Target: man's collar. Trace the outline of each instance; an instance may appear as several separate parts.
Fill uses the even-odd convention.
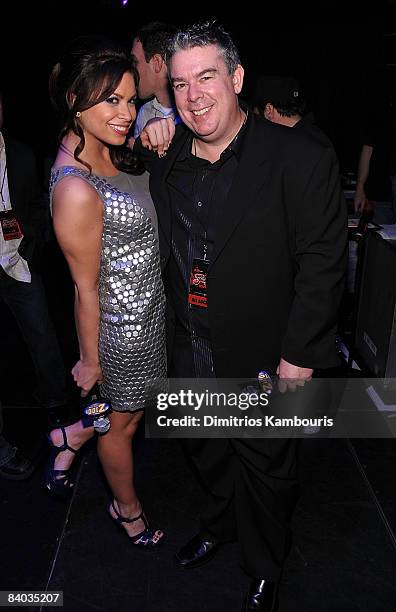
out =
[[[240,128],[234,138],[225,148],[222,152],[219,159],[223,156],[227,155],[230,152],[236,156],[239,161],[241,147],[246,129],[246,125],[248,120],[249,112],[248,107],[240,108],[245,112],[245,116]],[[190,159],[192,155],[191,149],[194,136],[192,132],[190,131],[185,143],[180,152],[178,156],[179,161],[182,161],[186,159]]]
[[[185,141],[177,157],[178,161],[185,161],[185,160],[190,158],[191,154],[192,143],[193,139],[193,135],[191,131],[189,130]]]
[[[240,150],[246,130],[246,126],[248,119],[249,111],[247,108],[241,109],[246,114],[240,128],[232,141],[225,150],[229,150],[236,155],[239,161]]]

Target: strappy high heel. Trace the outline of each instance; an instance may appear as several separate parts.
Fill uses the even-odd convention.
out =
[[[79,451],[69,446],[66,432],[64,427],[60,427],[63,437],[63,444],[60,446],[55,446],[49,436],[48,437],[51,446],[50,455],[47,466],[45,482],[45,485],[49,493],[57,498],[66,499],[70,497],[73,490],[74,482],[71,478],[70,473],[75,461],[70,468],[64,470],[60,469],[55,469],[55,461],[60,453],[66,450],[70,451],[76,455]]]
[[[111,503],[111,507],[116,515],[114,518],[110,513],[110,516],[123,531],[125,530],[121,523],[132,523],[137,521],[140,519],[144,522],[145,529],[134,536],[129,536],[129,539],[133,545],[145,550],[152,550],[156,548],[162,543],[164,535],[163,534],[158,538],[157,532],[161,530],[150,528],[146,517],[143,511],[137,516],[132,518],[122,516],[115,506],[114,499]]]

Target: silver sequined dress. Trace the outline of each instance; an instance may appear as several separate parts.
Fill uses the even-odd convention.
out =
[[[122,172],[114,177],[101,177],[70,166],[64,166],[52,170],[50,188],[51,194],[58,181],[67,176],[76,176],[85,180],[95,188],[103,202],[104,207],[99,290],[100,315],[99,356],[105,382],[100,386],[103,397],[110,399],[115,411],[133,411],[144,408],[148,381],[166,377],[166,362],[164,320],[165,300],[160,271],[156,213],[148,190],[148,175],[134,176]]]

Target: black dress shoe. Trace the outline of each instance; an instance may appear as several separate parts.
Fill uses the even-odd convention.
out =
[[[205,540],[198,535],[197,535],[178,551],[175,556],[176,563],[179,568],[188,569],[200,566],[210,561],[218,550],[220,545],[217,541]]]
[[[254,579],[250,586],[242,607],[242,612],[278,612],[278,583],[265,580]]]
[[[0,466],[0,476],[12,480],[20,480],[27,479],[32,473],[34,469],[34,464],[30,460],[23,456],[21,452],[17,448],[15,455],[8,460],[8,462]]]

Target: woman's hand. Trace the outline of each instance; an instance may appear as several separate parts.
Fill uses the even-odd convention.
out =
[[[101,384],[103,381],[103,375],[99,363],[87,363],[80,359],[73,368],[71,372],[78,387],[82,388],[81,395],[82,397],[86,397],[93,386],[97,383]]]
[[[156,152],[160,158],[165,155],[172,141],[175,131],[175,126],[174,119],[170,117],[166,118],[154,118],[148,121],[140,135],[142,146]]]

